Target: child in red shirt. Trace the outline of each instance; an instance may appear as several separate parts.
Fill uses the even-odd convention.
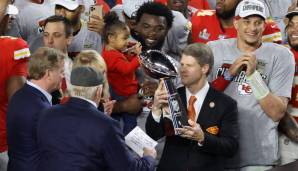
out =
[[[107,74],[110,87],[111,97],[116,100],[121,100],[126,98],[133,94],[137,94],[138,90],[138,82],[135,73],[137,69],[140,65],[138,56],[141,52],[141,43],[136,43],[133,47],[128,50],[129,43],[130,31],[127,25],[118,19],[118,16],[113,12],[109,12],[105,17],[105,27],[103,33],[103,37],[105,44],[102,55],[107,65]],[[112,117],[119,119],[119,115],[123,118],[124,125],[124,129],[123,131],[125,135],[128,133],[137,125],[136,120],[136,115],[130,115],[126,113],[122,113],[120,114],[112,114]]]

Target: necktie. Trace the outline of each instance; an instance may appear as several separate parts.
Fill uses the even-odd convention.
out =
[[[195,122],[197,122],[195,120],[196,114],[194,106],[195,101],[197,100],[195,96],[191,96],[189,100],[189,105],[187,109],[188,113],[188,118]]]

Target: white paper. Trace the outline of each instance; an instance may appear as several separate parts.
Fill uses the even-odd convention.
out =
[[[140,127],[136,126],[130,133],[125,136],[125,143],[134,151],[140,156],[142,157],[143,155],[143,148],[145,147],[150,148],[154,148],[158,143],[155,141],[144,132]]]

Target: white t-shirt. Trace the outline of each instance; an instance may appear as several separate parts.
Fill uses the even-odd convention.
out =
[[[32,53],[38,48],[42,46],[43,46],[42,31],[42,30],[39,25],[39,21],[41,21],[53,15],[54,15],[54,11],[55,7],[53,1],[55,0],[45,0],[43,4],[37,4],[23,0],[17,4],[19,5],[17,6],[21,6],[19,13],[16,17],[12,22],[12,26],[10,30],[5,34],[8,35],[16,37],[21,37],[25,40],[26,40]]]
[[[233,80],[225,90],[224,92],[238,102],[238,120],[240,132],[239,145],[239,149],[234,157],[226,162],[228,168],[250,166],[263,166],[268,165],[268,166],[277,164],[279,158],[278,147],[278,139],[277,128],[278,122],[274,122],[265,112],[261,107],[258,101],[252,93],[252,91],[246,78],[245,71],[241,71]],[[265,83],[273,94],[277,96],[286,97],[290,98],[294,73],[294,69],[295,63],[293,55],[288,49],[280,45],[273,43],[263,43],[254,53],[257,59],[257,69],[261,75]],[[214,66],[209,76],[209,81],[215,80],[218,76],[222,75],[237,58],[243,54],[237,47],[235,38],[208,42],[208,44],[212,50],[214,55]]]
[[[287,38],[285,32],[285,25],[283,21],[284,18],[287,13],[288,9],[289,6],[293,4],[295,0],[260,0],[262,1],[268,6],[269,12],[269,13],[272,18],[277,24],[280,29],[282,34],[282,38],[283,42],[287,42]]]
[[[68,55],[69,53],[70,57],[74,57],[80,52],[83,50],[85,50],[89,49],[96,50],[100,55],[102,51],[102,40],[101,35],[95,32],[88,30],[87,25],[86,23],[82,22],[82,26],[79,32],[74,36],[72,41],[69,47],[68,48]]]

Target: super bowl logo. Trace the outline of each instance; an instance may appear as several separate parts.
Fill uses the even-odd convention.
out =
[[[206,40],[208,40],[210,36],[210,34],[206,28],[202,30],[199,34],[199,38]]]

